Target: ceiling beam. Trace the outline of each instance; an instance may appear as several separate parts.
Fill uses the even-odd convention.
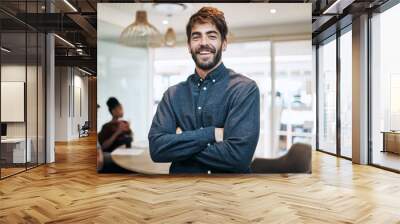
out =
[[[90,37],[96,39],[97,37],[97,31],[82,15],[73,13],[75,14],[67,14],[67,16],[83,29]]]
[[[87,56],[55,56],[55,65],[58,66],[74,66],[87,67],[91,69],[92,71],[96,71],[97,64],[97,60],[95,57]]]

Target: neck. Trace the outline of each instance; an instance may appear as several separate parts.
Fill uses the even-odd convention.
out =
[[[214,70],[216,68],[222,63],[222,60],[220,60],[219,63],[218,63],[212,68],[208,70],[204,70],[200,68],[197,65],[196,67],[196,71],[199,76],[204,80],[208,74]]]
[[[120,118],[117,117],[112,117],[112,121],[116,121]]]

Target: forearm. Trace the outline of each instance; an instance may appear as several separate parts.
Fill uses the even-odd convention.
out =
[[[211,144],[202,150],[193,157],[195,160],[213,169],[222,171],[240,173],[246,172],[248,170],[257,145],[258,137],[258,132],[254,132],[253,134],[248,136],[242,137],[233,138],[224,140],[224,141]]]
[[[149,140],[150,154],[153,161],[158,162],[171,162],[185,160],[189,158],[198,153],[206,147],[208,143],[212,143],[215,141],[214,132],[215,127],[209,127],[190,131],[185,131],[181,134],[160,132],[156,129],[150,130],[149,136]]]
[[[114,142],[118,136],[120,134],[116,132],[114,132],[112,136],[109,139],[105,140],[101,146],[102,149],[106,149],[110,147],[111,147],[111,146]]]

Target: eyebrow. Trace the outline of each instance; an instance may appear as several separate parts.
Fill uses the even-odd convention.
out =
[[[205,33],[207,34],[219,34],[215,31],[209,31],[207,32]],[[192,36],[197,35],[201,35],[201,33],[199,32],[194,32],[190,35]]]

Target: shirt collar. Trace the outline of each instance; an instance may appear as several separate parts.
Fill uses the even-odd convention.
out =
[[[223,78],[224,74],[225,74],[227,69],[226,68],[222,62],[220,65],[213,70],[206,76],[205,80],[212,80],[212,82],[216,82]],[[203,81],[195,69],[195,70],[194,74],[193,79],[195,82],[199,82]]]

